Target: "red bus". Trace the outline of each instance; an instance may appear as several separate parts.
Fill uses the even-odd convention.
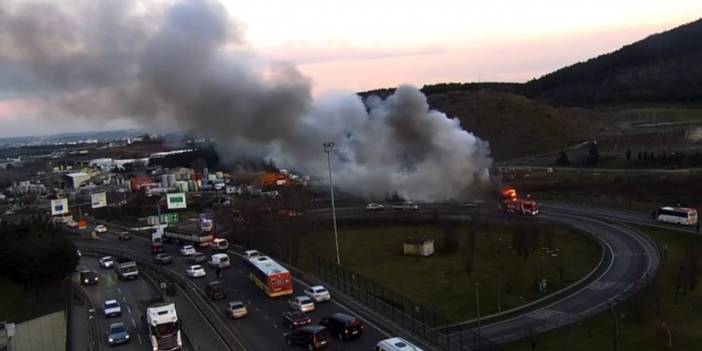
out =
[[[292,277],[289,271],[267,256],[257,256],[248,260],[250,271],[249,277],[255,285],[270,297],[276,297],[284,295],[293,295],[293,286]]]

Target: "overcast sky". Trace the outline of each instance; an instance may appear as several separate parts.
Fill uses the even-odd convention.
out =
[[[550,0],[452,1],[444,0],[422,1],[389,1],[365,0],[343,1],[305,0],[294,1],[284,0],[264,1],[222,0],[243,39],[243,45],[268,60],[290,62],[313,81],[313,94],[321,95],[331,91],[359,91],[407,83],[419,86],[438,82],[509,81],[523,82],[567,65],[610,51],[647,36],[698,19],[702,13],[702,0],[620,0],[560,1]],[[38,117],[34,108],[36,96],[28,99],[21,91],[6,87],[0,94],[0,137],[70,131],[97,130],[137,126],[126,120],[118,120],[108,123],[95,123],[43,115]],[[3,32],[0,25],[0,45]]]

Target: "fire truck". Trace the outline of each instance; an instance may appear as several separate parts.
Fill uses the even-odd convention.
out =
[[[502,197],[501,208],[504,212],[510,214],[529,215],[534,216],[539,213],[538,205],[536,201],[527,195],[527,198],[520,198],[517,193],[516,189],[512,188],[506,188],[501,193]]]

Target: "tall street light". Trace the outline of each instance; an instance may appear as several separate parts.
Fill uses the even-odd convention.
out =
[[[340,254],[338,237],[336,216],[335,207],[334,191],[332,174],[331,163],[331,159],[330,155],[334,148],[334,142],[327,142],[323,143],[324,151],[327,155],[329,176],[330,185],[330,189],[332,209],[333,227],[335,243],[336,251],[336,261],[338,265],[341,265],[340,258]]]

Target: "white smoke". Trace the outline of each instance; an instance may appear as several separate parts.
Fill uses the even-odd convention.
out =
[[[181,130],[196,131],[214,137],[227,148],[227,154],[256,154],[273,160],[279,165],[322,177],[327,168],[322,142],[335,141],[334,164],[335,184],[349,191],[371,197],[395,193],[414,200],[433,201],[465,198],[477,187],[488,184],[491,162],[488,144],[461,128],[459,121],[430,109],[425,97],[417,88],[402,86],[386,99],[371,97],[365,103],[356,94],[329,95],[316,100],[311,97],[310,81],[291,65],[265,62],[247,50],[221,4],[204,0],[183,1],[161,8],[145,8],[143,3],[120,0],[80,0],[63,7],[54,2],[17,3],[7,0],[0,4],[0,93],[44,98],[55,103],[62,113],[87,118],[132,118],[147,124],[157,118],[172,120]]]

